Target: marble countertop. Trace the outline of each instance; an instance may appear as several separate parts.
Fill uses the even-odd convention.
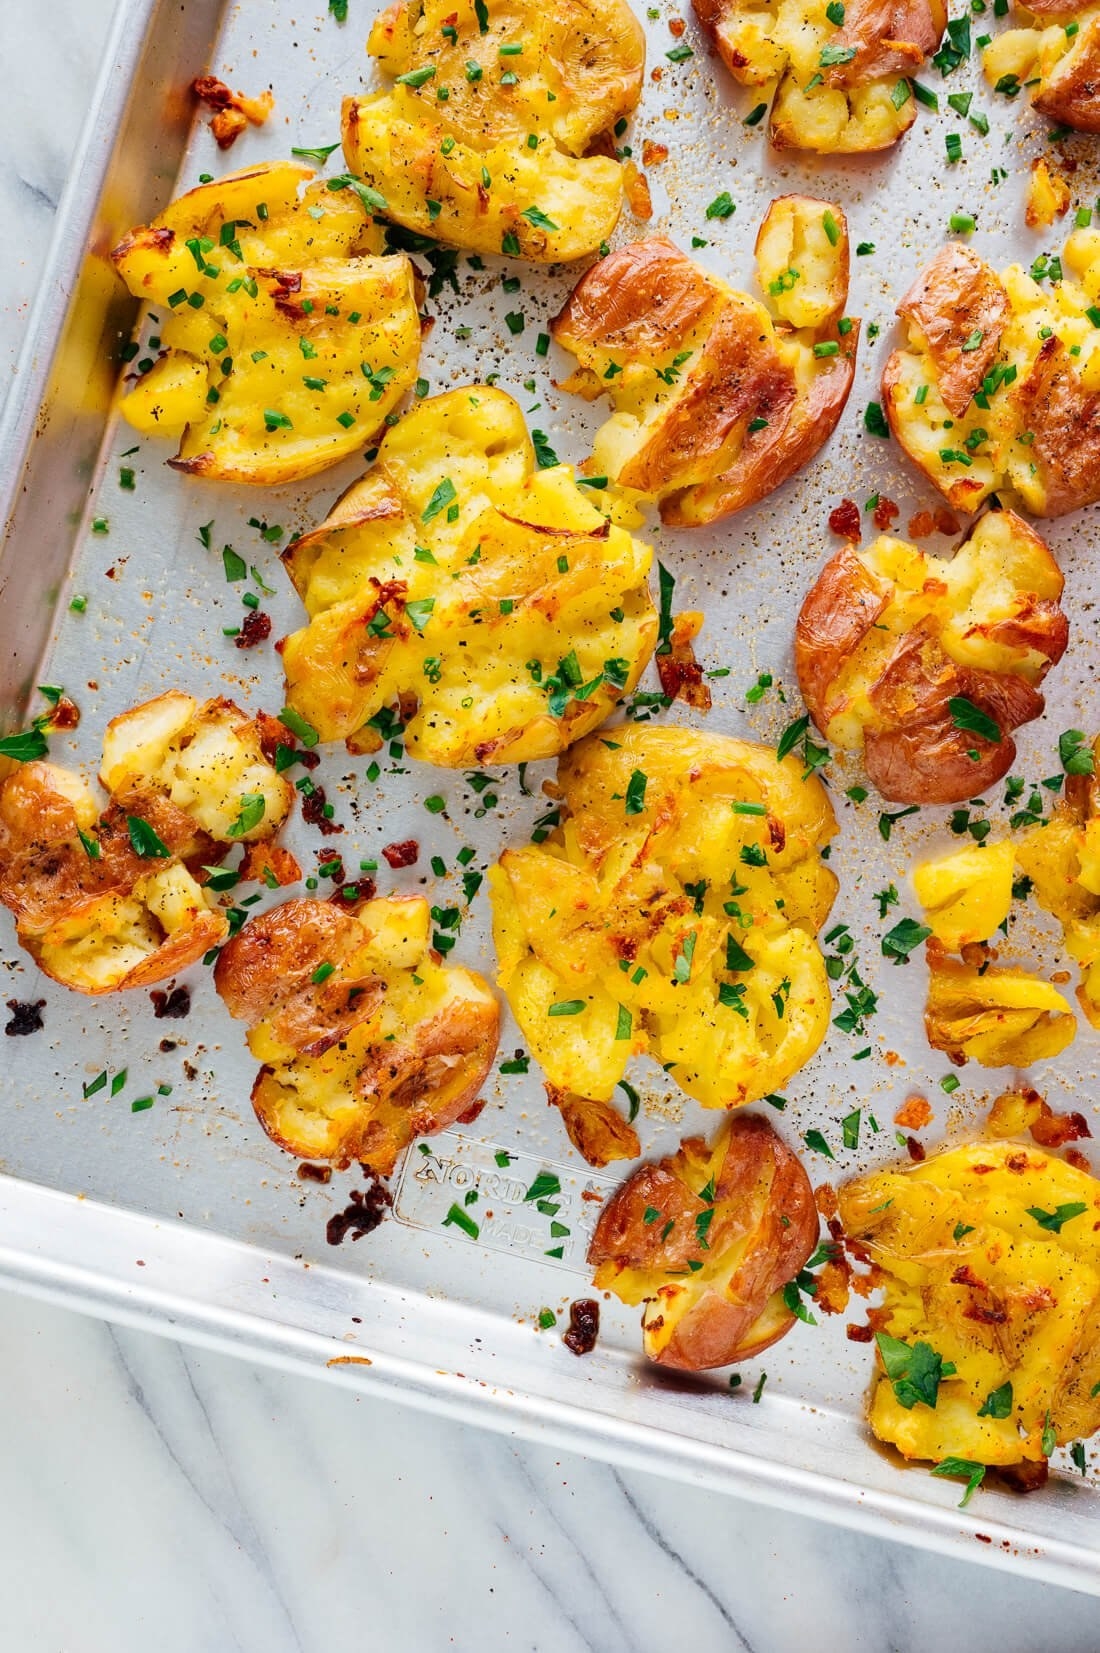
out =
[[[693,1653],[946,1649],[1007,1653],[1038,1648],[1093,1653],[1100,1641],[1091,1599],[527,1443],[97,1322],[58,1308],[0,1294],[0,1580],[4,1581],[0,1653],[218,1653],[235,1648],[275,1653],[354,1646],[403,1653],[456,1649],[615,1653],[690,1647]],[[0,56],[11,68],[0,113],[0,212],[11,227],[0,273],[0,394],[13,365],[110,12],[110,0],[62,0],[40,7],[0,3]]]

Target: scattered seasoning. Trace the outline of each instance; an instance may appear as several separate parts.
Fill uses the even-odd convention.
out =
[[[595,1346],[598,1338],[600,1318],[599,1304],[594,1299],[580,1299],[572,1302],[569,1309],[570,1319],[569,1329],[563,1334],[563,1342],[577,1357],[589,1353]]]

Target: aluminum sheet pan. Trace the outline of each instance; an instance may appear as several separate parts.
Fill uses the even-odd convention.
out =
[[[20,953],[3,916],[4,998],[46,1000],[42,1034],[4,1041],[0,1086],[0,1278],[21,1290],[398,1396],[500,1429],[548,1434],[570,1445],[1100,1593],[1096,1481],[1062,1470],[1027,1501],[990,1489],[959,1512],[958,1489],[872,1445],[861,1417],[871,1354],[846,1342],[842,1318],[795,1332],[728,1387],[725,1375],[671,1378],[641,1363],[636,1313],[606,1301],[598,1350],[580,1362],[536,1322],[543,1306],[561,1313],[584,1288],[582,1195],[610,1185],[574,1156],[537,1078],[493,1075],[478,1125],[437,1138],[396,1177],[396,1217],[359,1245],[330,1250],[324,1229],[359,1177],[308,1185],[256,1125],[248,1100],[254,1065],[202,969],[189,973],[195,1005],[187,1022],[156,1022],[147,995],[83,1001],[43,980]],[[296,598],[250,516],[298,531],[317,521],[359,468],[349,461],[302,487],[255,491],[189,481],[165,467],[166,449],[117,424],[110,404],[117,363],[136,316],[104,257],[118,237],[204,173],[227,167],[183,89],[208,67],[248,92],[274,86],[276,115],[233,150],[232,166],[337,139],[340,96],[371,81],[363,45],[371,4],[353,0],[343,27],[319,0],[300,5],[122,0],[0,439],[5,538],[0,566],[0,706],[14,726],[36,681],[62,683],[83,709],[79,729],[51,743],[55,757],[93,764],[108,718],[171,685],[277,710],[283,696],[273,648],[240,654],[221,633],[242,611],[217,554],[229,542],[266,572],[275,637],[301,622]],[[975,247],[998,263],[1058,246],[1023,229],[1023,178],[1048,141],[1045,124],[983,88],[976,62],[961,66],[940,93],[971,90],[992,121],[987,139],[949,113],[929,115],[887,156],[829,163],[774,155],[688,20],[693,57],[674,66],[667,0],[646,20],[652,71],[628,141],[639,155],[644,136],[669,145],[668,161],[650,171],[656,232],[705,238],[701,261],[748,285],[755,229],[770,198],[793,188],[837,197],[870,255],[854,258],[850,311],[882,331],[862,345],[857,384],[839,431],[812,467],[753,512],[693,534],[650,528],[659,557],[677,576],[677,604],[707,611],[700,649],[716,697],[707,728],[773,740],[798,706],[790,651],[797,605],[832,544],[826,514],[842,495],[889,494],[903,513],[937,503],[889,444],[863,433],[862,416],[891,340],[894,302],[960,210],[976,214]],[[903,881],[912,858],[949,842],[945,810],[926,810],[880,835],[877,804],[844,801],[859,769],[833,762],[841,830],[831,858],[842,885],[832,922],[848,922],[880,1005],[866,1042],[836,1032],[794,1083],[778,1126],[795,1145],[812,1125],[831,1140],[836,1163],[807,1154],[815,1182],[895,1158],[893,1112],[915,1090],[940,1105],[929,1141],[966,1135],[1012,1075],[969,1068],[949,1101],[921,1029],[924,963],[897,970],[881,958],[875,889]],[[570,272],[516,267],[522,292],[502,292],[508,261],[460,262],[459,289],[436,298],[421,370],[434,392],[495,372],[564,459],[582,459],[601,412],[554,390],[566,359],[536,356],[533,342],[572,285]],[[391,760],[376,783],[338,749],[319,771],[346,832],[336,843],[351,864],[396,838],[417,837],[422,859],[391,885],[454,899],[457,877],[425,878],[428,857],[474,847],[478,868],[530,832],[550,765],[500,777],[492,810],[462,775]],[[1094,510],[1047,525],[1067,576],[1072,647],[1049,681],[1047,716],[1022,732],[1018,773],[1050,775],[1061,728],[1096,729]],[[637,1064],[644,1152],[666,1151],[686,1127],[714,1126],[653,1064]],[[1083,1024],[1075,1044],[1036,1076],[1054,1103],[1093,1113],[1099,1036]],[[527,1171],[557,1167],[577,1230],[556,1261],[516,1190]],[[492,1188],[495,1217],[478,1243],[439,1225],[456,1189]],[[466,917],[454,958],[492,973],[484,894]],[[1053,927],[1028,917],[1014,927],[1008,948],[1057,958]],[[1094,144],[1071,139],[1075,204],[1096,197]],[[884,1124],[855,1151],[842,1149],[839,1119],[859,1104]],[[737,202],[732,218],[707,220],[706,205],[723,189]],[[82,1087],[103,1068],[127,1079],[86,1099]],[[754,708],[744,693],[766,669],[778,686]],[[318,840],[296,823],[288,842],[312,862]],[[174,1089],[138,1115],[129,1102],[163,1082]],[[945,164],[944,133],[963,130],[963,161]],[[446,816],[430,816],[420,800],[434,792],[448,799]],[[517,1155],[511,1181],[496,1167],[495,1147]],[[513,340],[503,316],[520,308],[526,329]],[[213,519],[213,551],[201,547],[197,528]],[[506,1023],[501,1057],[523,1042]]]

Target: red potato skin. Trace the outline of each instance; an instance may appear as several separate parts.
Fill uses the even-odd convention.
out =
[[[722,309],[707,340],[699,367],[693,372],[688,393],[674,400],[645,447],[625,466],[619,479],[622,485],[648,493],[703,475],[717,462],[726,443],[758,416],[785,427],[796,398],[793,376],[782,363],[771,337],[762,334],[755,306],[730,303]],[[662,520],[667,520],[667,504],[662,506]]]
[[[728,1144],[720,1173],[715,1180],[715,1214],[707,1233],[711,1253],[744,1250],[726,1282],[713,1282],[679,1320],[669,1342],[656,1358],[661,1365],[684,1371],[698,1371],[732,1363],[776,1342],[794,1324],[794,1316],[774,1304],[775,1295],[802,1269],[816,1245],[819,1223],[810,1183],[802,1164],[763,1118],[741,1114],[728,1124]],[[667,1272],[684,1269],[699,1252],[695,1218],[707,1206],[676,1173],[677,1156],[657,1164],[642,1166],[614,1195],[602,1213],[587,1255],[591,1265],[613,1264],[654,1274],[655,1297]],[[660,1210],[665,1222],[644,1222],[646,1207]],[[681,1150],[706,1152],[706,1144],[691,1138]],[[665,1239],[661,1237],[669,1217],[675,1220]]]
[[[946,9],[941,0],[853,0],[845,8],[844,23],[830,43],[842,48],[855,48],[856,56],[846,64],[834,67],[826,76],[827,84],[853,88],[894,75],[911,75],[938,46],[946,25]]]
[[[1035,364],[1025,380],[1015,388],[1021,429],[1034,431],[1033,456],[1040,469],[1045,496],[1045,515],[1058,515],[1100,500],[1100,395],[1087,393],[1062,341],[1055,336],[1044,341]]]
[[[687,526],[718,519],[758,503],[808,464],[834,433],[847,402],[853,384],[860,323],[855,320],[852,329],[842,341],[833,329],[822,331],[822,341],[835,337],[842,345],[842,353],[830,359],[825,370],[816,373],[807,400],[801,404],[793,395],[778,415],[770,413],[766,429],[747,433],[736,464],[712,482],[667,499],[661,506],[661,520],[670,526]],[[706,498],[705,512],[699,509],[700,495]]]
[[[551,325],[554,338],[568,348],[575,342],[599,341],[609,349],[656,360],[683,339],[716,303],[716,295],[702,271],[666,237],[652,237],[621,248],[595,263],[580,281]]]
[[[349,978],[338,972],[317,985],[311,978],[323,963],[337,965],[363,939],[360,927],[348,912],[327,902],[300,899],[285,902],[249,922],[221,951],[214,970],[215,987],[232,1016],[253,1023],[270,1017],[274,1035],[305,1055],[320,1055],[375,1012],[385,987],[376,976]]]
[[[916,324],[925,340],[937,373],[938,389],[952,416],[961,416],[994,363],[1009,310],[1008,295],[993,269],[967,247],[952,243],[940,249],[896,307],[898,315]],[[980,329],[982,340],[977,348],[966,352],[962,346]]]
[[[962,668],[945,655],[933,633],[917,628],[905,635],[872,691],[871,700],[885,727],[865,732],[864,757],[868,774],[883,798],[890,802],[953,803],[986,790],[1010,771],[1017,752],[1010,731],[1042,714],[1045,698],[1023,679]],[[997,744],[955,726],[947,702],[962,695],[993,719],[1003,732]],[[979,753],[976,761],[968,755],[972,751]]]
[[[889,601],[889,593],[876,582],[860,562],[851,545],[845,544],[833,555],[805,599],[796,624],[795,657],[797,675],[802,695],[818,729],[823,731],[836,709],[830,702],[830,691],[846,662],[878,620]]]

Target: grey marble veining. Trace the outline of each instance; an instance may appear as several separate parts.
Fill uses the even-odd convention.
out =
[[[68,1312],[0,1294],[0,1653],[329,1653],[332,1649],[560,1653],[802,1653],[908,1653],[928,1649],[977,1653],[1095,1653],[1100,1641],[1095,1601],[812,1522],[404,1410],[341,1390],[103,1325]],[[0,213],[10,232],[0,271],[0,385],[13,363],[110,10],[109,0],[0,1],[0,58],[8,69],[0,114]],[[350,0],[367,20],[373,0]]]

